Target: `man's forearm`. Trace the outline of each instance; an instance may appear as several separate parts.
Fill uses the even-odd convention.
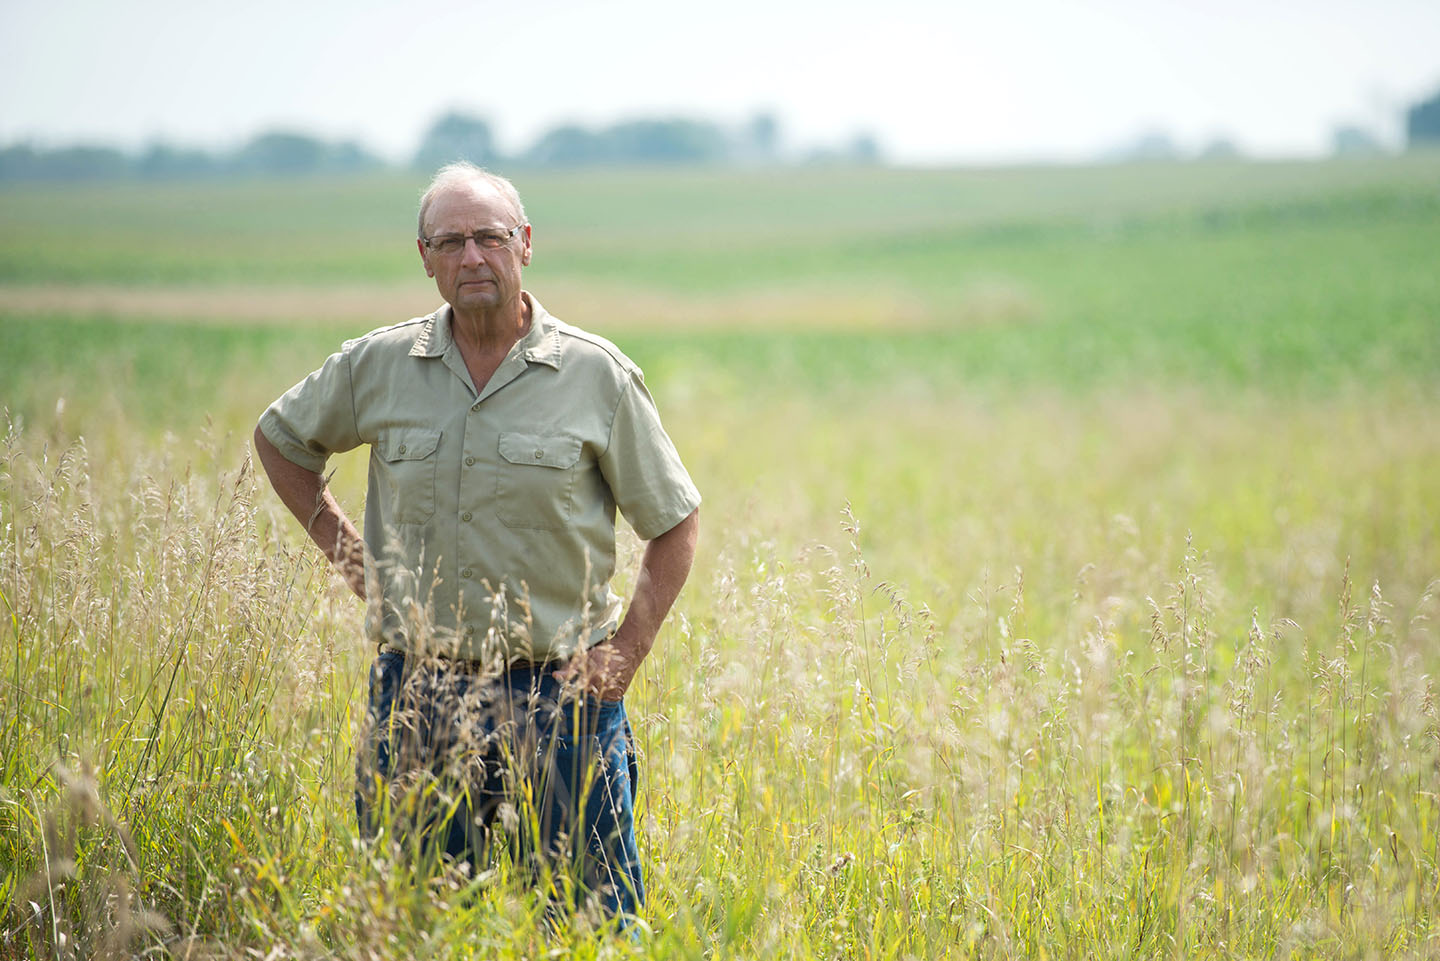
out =
[[[642,659],[647,654],[687,578],[692,565],[698,541],[698,509],[669,531],[649,541],[646,546],[631,603],[621,627],[621,633],[629,635],[628,639]]]
[[[280,499],[305,528],[310,537],[335,566],[358,597],[365,599],[364,560],[363,544],[357,530],[330,493],[322,475],[289,461],[257,428],[253,437],[258,456],[267,476]]]

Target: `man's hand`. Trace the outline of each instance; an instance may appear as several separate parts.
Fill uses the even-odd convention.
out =
[[[572,656],[554,676],[568,684],[573,683],[592,697],[606,701],[622,700],[651,645],[642,646],[633,639],[626,639],[622,629],[600,644]]]
[[[337,569],[352,591],[362,600],[366,599],[364,545],[358,531],[340,507],[328,489],[322,476],[288,460],[257,427],[254,434],[254,441],[259,459],[272,485],[282,501],[305,528],[310,537]]]
[[[672,529],[647,542],[631,604],[618,630],[609,639],[572,657],[554,676],[562,682],[577,683],[591,696],[601,700],[617,701],[623,698],[641,664],[650,651],[660,628],[689,573],[698,540],[698,508]]]

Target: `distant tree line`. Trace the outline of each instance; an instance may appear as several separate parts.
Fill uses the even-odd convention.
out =
[[[486,119],[461,113],[449,113],[436,120],[425,133],[408,166],[427,172],[456,159],[504,169],[658,165],[880,164],[884,159],[882,147],[872,135],[862,133],[843,144],[787,153],[783,148],[780,124],[772,114],[760,113],[734,129],[696,118],[641,119],[595,128],[572,124],[553,127],[516,154],[501,150]],[[385,169],[390,165],[356,141],[327,141],[298,131],[274,130],[261,133],[234,150],[214,152],[159,143],[135,153],[93,144],[44,149],[24,142],[0,148],[0,181],[168,180],[240,176],[277,176],[346,174]],[[1440,91],[1405,111],[1406,145],[1412,149],[1440,146],[1440,96]],[[1163,131],[1151,131],[1101,157],[1106,160],[1149,161],[1185,159],[1185,155]],[[1332,145],[1335,154],[1378,152],[1383,149],[1373,133],[1348,123],[1333,130]],[[1239,157],[1239,148],[1222,136],[1195,154],[1201,160]]]
[[[65,181],[131,179],[169,180],[234,175],[275,175],[332,172],[354,172],[382,168],[382,161],[357,143],[347,141],[332,143],[295,132],[277,131],[260,134],[235,151],[218,153],[157,143],[138,153],[128,153],[112,147],[84,145],[45,150],[23,143],[0,149],[0,181]]]
[[[761,113],[734,129],[699,119],[642,119],[595,128],[569,124],[552,128],[519,153],[502,152],[486,119],[451,112],[439,118],[426,130],[409,166],[426,172],[450,161],[465,160],[485,166],[556,168],[652,165],[770,165],[784,163],[878,164],[883,153],[875,137],[861,133],[846,144],[789,155],[782,152],[780,126],[774,115]],[[216,152],[158,144],[136,153],[105,146],[73,146],[45,150],[23,142],[0,149],[0,181],[69,181],[131,179],[175,180],[236,176],[281,176],[352,173],[384,169],[390,165],[354,141],[331,142],[292,130],[261,133],[233,151]]]
[[[1435,94],[1426,100],[1417,103],[1408,110],[1406,116],[1406,129],[1407,143],[1413,147],[1429,146],[1440,147],[1440,89]]]
[[[1101,154],[1099,159],[1104,162],[1145,163],[1196,160],[1207,161],[1239,159],[1242,155],[1240,147],[1227,137],[1217,136],[1195,152],[1184,150],[1165,130],[1151,129]],[[1431,96],[1408,107],[1404,114],[1405,148],[1412,150],[1440,148],[1440,89]],[[1335,125],[1331,132],[1331,153],[1336,156],[1357,156],[1381,154],[1389,149],[1374,131],[1358,123],[1346,122]]]

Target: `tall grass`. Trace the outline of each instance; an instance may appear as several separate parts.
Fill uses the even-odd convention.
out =
[[[130,464],[91,463],[84,444],[10,434],[3,464],[3,591],[10,644],[4,689],[3,891],[6,907],[0,950],[9,956],[339,957],[730,956],[839,957],[1425,957],[1436,950],[1439,727],[1435,688],[1435,544],[1403,521],[1404,502],[1367,506],[1376,537],[1354,570],[1320,544],[1284,568],[1292,546],[1235,517],[1253,544],[1230,546],[1191,489],[1226,477],[1160,423],[1099,445],[1113,458],[1195,458],[1178,473],[1154,472],[1095,500],[1157,498],[1157,511],[1192,509],[1197,536],[1148,537],[1125,515],[1030,527],[1031,504],[1004,495],[1021,483],[1040,495],[1087,466],[1085,445],[1054,446],[1050,463],[994,458],[987,464],[906,482],[922,510],[942,505],[959,482],[974,500],[925,529],[856,471],[845,476],[868,496],[856,519],[823,461],[797,467],[810,509],[795,515],[733,482],[774,455],[701,427],[714,407],[671,407],[721,526],[630,700],[642,756],[640,827],[651,898],[640,940],[593,939],[584,926],[558,926],[503,856],[477,877],[421,873],[358,841],[351,806],[353,750],[367,664],[355,607],[260,494],[234,435],[139,445]],[[914,452],[931,416],[948,418],[957,448],[1034,435],[1032,406],[955,420],[955,409],[908,402],[909,431],[890,409],[851,421],[887,464],[886,443]],[[1321,485],[1331,459],[1358,456],[1346,430],[1327,444],[1272,408],[1266,431],[1321,448],[1300,478]],[[1396,491],[1430,468],[1381,443],[1361,455],[1352,476],[1390,479]],[[1071,435],[1116,413],[1039,410]],[[1390,568],[1395,588],[1364,579],[1388,551],[1430,571]],[[798,437],[823,438],[829,414],[791,412]],[[1215,411],[1191,426],[1235,441],[1236,426]],[[1313,491],[1319,524],[1340,489]]]
[[[11,908],[6,945],[67,956],[126,950],[126,937],[192,934],[202,925],[229,931],[248,890],[238,869],[248,853],[271,852],[272,869],[330,844],[325,819],[310,819],[317,789],[335,781],[339,755],[298,751],[304,743],[322,743],[348,711],[354,682],[334,670],[337,620],[317,604],[314,567],[264,542],[255,522],[252,479],[244,471],[225,474],[162,449],[115,468],[90,464],[83,444],[28,452],[12,431],[5,449],[3,589],[11,656],[6,658],[5,889]],[[126,906],[136,895],[148,906],[143,915]]]

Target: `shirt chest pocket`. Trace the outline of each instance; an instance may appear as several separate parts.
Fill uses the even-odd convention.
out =
[[[427,522],[435,513],[435,492],[437,452],[441,431],[427,428],[398,428],[383,432],[377,437],[376,450],[380,459],[382,488],[386,497],[386,521],[399,524],[418,524]]]
[[[569,523],[572,510],[575,477],[582,447],[580,438],[564,435],[508,433],[499,434],[499,456],[495,508],[497,517],[506,527],[541,530],[559,530]]]

